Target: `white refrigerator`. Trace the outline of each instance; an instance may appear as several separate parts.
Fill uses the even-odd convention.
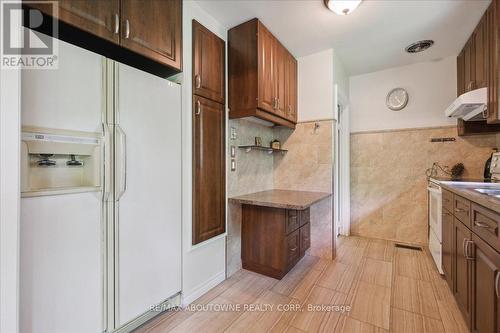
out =
[[[20,263],[20,331],[24,333],[110,332],[130,329],[154,315],[150,307],[166,302],[176,303],[181,286],[181,86],[117,62],[59,40],[59,70],[24,70],[22,74],[21,202]]]

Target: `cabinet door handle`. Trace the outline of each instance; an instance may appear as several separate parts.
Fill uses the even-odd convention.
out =
[[[195,115],[197,116],[201,114],[201,103],[198,99],[196,102]]]
[[[492,227],[486,223],[478,221],[476,221],[475,220],[474,225],[481,228],[488,228],[488,229]]]
[[[127,40],[130,36],[130,23],[128,19],[126,19],[125,24],[125,37]]]
[[[119,15],[116,13],[115,12],[114,19],[114,34],[118,34],[119,32]]]
[[[466,212],[466,210],[464,209],[459,208],[455,208],[455,212]]]
[[[195,87],[197,88],[201,88],[201,76],[198,74],[196,74],[195,77]]]
[[[500,271],[498,271],[496,275],[495,282],[495,290],[497,298],[500,298]]]
[[[474,81],[470,81],[467,88],[468,91],[473,90],[473,89],[475,86],[475,81],[473,80]]]
[[[466,259],[469,260],[474,260],[473,254],[468,252],[472,252],[472,247],[469,245],[473,245],[475,243],[471,240],[466,240],[466,248],[465,246],[466,252]]]
[[[488,111],[488,109],[484,109],[482,113],[483,119],[487,119],[489,114]]]
[[[297,249],[297,247],[292,248],[290,250],[291,252],[295,252]]]

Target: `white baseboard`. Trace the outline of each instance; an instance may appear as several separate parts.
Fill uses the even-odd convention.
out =
[[[202,284],[198,286],[188,295],[183,294],[182,297],[181,305],[183,308],[187,306],[200,297],[219,284],[225,280],[225,271],[222,271],[209,280]]]

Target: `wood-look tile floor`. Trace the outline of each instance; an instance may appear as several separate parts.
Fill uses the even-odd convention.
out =
[[[196,308],[164,313],[137,330],[142,333],[185,332],[343,332],[390,332],[459,333],[468,331],[453,297],[445,281],[438,273],[428,252],[395,247],[393,242],[356,237],[340,237],[338,241],[337,258],[333,261],[307,255],[280,281],[242,269],[193,303]]]

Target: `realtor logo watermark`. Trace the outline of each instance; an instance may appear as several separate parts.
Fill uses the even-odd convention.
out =
[[[43,8],[44,12],[52,17],[58,17],[58,1],[16,1],[0,0],[1,24],[0,45],[1,43],[0,64],[1,69],[58,69],[58,28],[57,21],[50,19],[42,14],[42,11],[36,8]],[[35,29],[42,29],[44,33],[33,30]],[[35,8],[30,8],[31,4]]]

